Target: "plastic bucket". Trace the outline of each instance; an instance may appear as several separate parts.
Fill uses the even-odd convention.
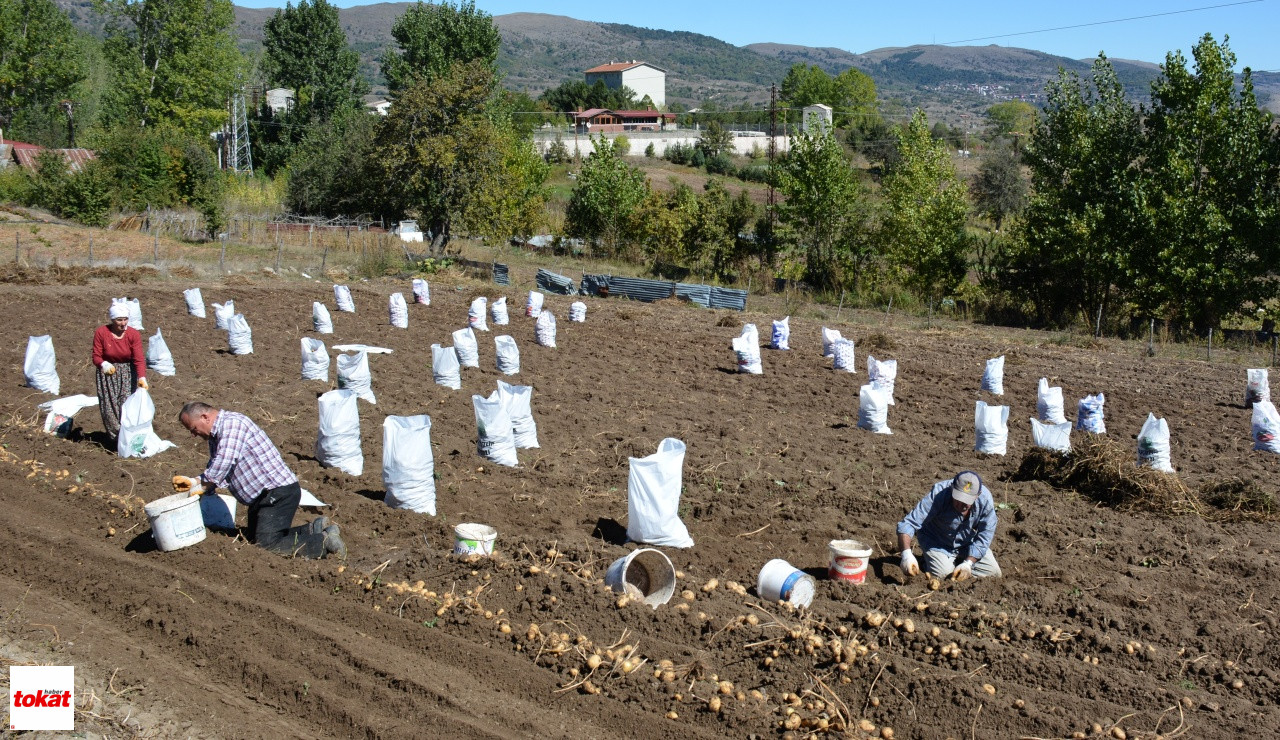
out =
[[[200,507],[202,519],[207,528],[230,530],[236,530],[235,522],[237,506],[237,501],[234,497],[224,494],[211,495],[207,494],[200,497]]]
[[[182,493],[165,497],[145,505],[144,509],[152,529],[153,538],[161,551],[173,551],[203,541],[207,535],[201,511],[201,497]]]
[[[834,540],[829,543],[830,561],[828,573],[828,579],[863,585],[872,550],[863,543],[857,540],[847,540]]]
[[[655,609],[671,599],[675,590],[675,570],[668,557],[660,551],[649,548],[642,548],[614,561],[607,570],[604,582],[615,592],[630,595]]]
[[[798,569],[784,559],[772,559],[760,571],[757,589],[760,597],[768,601],[784,600],[797,607],[807,607],[811,604],[815,591],[815,581],[813,577]]]
[[[454,527],[455,542],[453,554],[464,555],[478,554],[485,556],[491,556],[497,533],[496,529],[487,525],[476,523],[462,523]]]

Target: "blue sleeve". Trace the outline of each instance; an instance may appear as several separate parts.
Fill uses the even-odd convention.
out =
[[[973,525],[974,537],[968,549],[968,556],[980,559],[986,555],[989,550],[995,534],[997,525],[997,517],[993,498],[989,490],[984,486],[979,501],[979,505]]]
[[[905,518],[897,524],[897,533],[915,536],[927,519],[937,498],[950,484],[951,480],[946,480],[936,483],[931,489]]]

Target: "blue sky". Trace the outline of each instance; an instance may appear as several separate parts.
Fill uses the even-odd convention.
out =
[[[634,1],[566,0],[539,4],[526,0],[477,0],[478,7],[494,15],[516,12],[543,12],[588,20],[703,33],[737,45],[764,42],[837,47],[858,53],[882,47],[981,39],[967,45],[993,44],[1030,48],[1078,59],[1095,57],[1100,50],[1112,57],[1160,63],[1168,51],[1180,49],[1189,56],[1193,44],[1207,31],[1220,38],[1226,33],[1241,65],[1257,70],[1280,71],[1280,0],[1259,0],[1243,3],[1226,0],[1130,0],[1126,2],[1083,0],[1067,3],[1043,3],[1030,0],[980,2],[877,0],[872,2],[816,0],[788,3],[741,0],[729,3],[704,0],[638,0]],[[240,0],[239,4],[251,7],[283,7],[285,0]],[[1070,29],[1060,27],[1175,12],[1187,12]],[[369,3],[336,0],[340,8]]]

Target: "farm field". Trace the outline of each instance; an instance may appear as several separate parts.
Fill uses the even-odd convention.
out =
[[[1063,386],[1069,419],[1084,394],[1105,391],[1108,436],[1130,452],[1148,411],[1169,419],[1173,463],[1188,491],[1235,477],[1275,497],[1280,458],[1251,450],[1242,364],[1149,357],[1108,345],[1083,349],[1034,340],[1036,335],[949,322],[927,329],[882,328],[854,320],[827,324],[857,341],[858,374],[835,373],[820,355],[820,321],[793,316],[790,352],[763,350],[764,376],[738,375],[729,342],[751,320],[767,342],[771,316],[589,298],[586,324],[568,322],[569,297],[546,297],[558,321],[557,349],[535,345],[533,320],[522,316],[525,291],[446,276],[432,282],[432,305],[409,305],[409,329],[389,326],[386,297],[397,290],[412,300],[408,279],[350,283],[358,313],[337,313],[330,283],[243,276],[233,284],[156,279],[59,285],[0,284],[0,309],[21,328],[0,349],[6,394],[0,404],[0,634],[13,645],[39,646],[45,661],[78,666],[79,696],[127,698],[136,713],[128,729],[141,737],[779,737],[785,733],[888,738],[1252,737],[1280,725],[1280,658],[1275,643],[1280,569],[1275,523],[1118,510],[1018,473],[1029,453],[1038,379]],[[155,551],[141,504],[170,494],[169,478],[202,471],[207,449],[175,420],[182,403],[193,398],[245,413],[265,428],[305,487],[325,501],[350,550],[346,562],[284,559],[222,533],[174,553]],[[96,408],[82,410],[69,440],[46,435],[35,405],[52,397],[22,385],[26,334],[52,334],[64,395],[93,392],[90,338],[118,294],[140,298],[147,337],[161,328],[178,366],[175,378],[151,375],[158,435],[179,445],[152,458],[123,460],[103,447]],[[1005,577],[930,587],[924,578],[905,579],[897,566],[893,527],[933,483],[968,468],[980,473],[1001,509],[994,548]],[[651,455],[666,436],[687,443],[681,513],[696,546],[664,550],[679,572],[675,599],[660,608],[619,604],[601,581],[608,564],[626,554],[628,458]],[[314,458],[320,381],[301,381],[299,338],[311,335],[311,301],[328,305],[336,328],[324,344],[363,343],[395,349],[370,358],[377,405],[359,402],[365,471],[359,478],[321,467]],[[385,416],[430,414],[439,516],[390,509],[382,503],[381,452]],[[541,449],[521,450],[515,470],[479,458],[471,394],[490,395],[500,378],[531,386]],[[471,298],[506,295],[512,324],[479,334],[481,369],[464,369],[460,392],[432,383],[430,347],[464,325]],[[994,458],[973,452],[975,399],[985,360],[1005,354],[1005,402],[1011,406],[1008,455]],[[890,437],[855,428],[867,353],[899,361]],[[775,557],[819,576],[812,608],[798,611],[757,598],[756,574]],[[856,586],[825,580],[828,540],[858,538],[874,547],[866,584]],[[208,304],[233,299],[252,327],[255,354],[233,357]],[[494,558],[465,560],[451,555],[454,525],[480,521],[498,529]],[[494,334],[519,342],[522,372],[506,379],[494,368]],[[201,286],[209,319],[187,316],[181,289]]]

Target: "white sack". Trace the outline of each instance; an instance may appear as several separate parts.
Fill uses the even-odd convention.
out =
[[[333,345],[332,350],[352,353],[359,352],[364,352],[369,355],[380,354],[390,354],[394,352],[393,349],[358,343],[353,344],[343,344]]]
[[[1276,453],[1280,453],[1280,415],[1273,404],[1266,400],[1258,400],[1254,402],[1252,414],[1252,436],[1254,443],[1253,450]]]
[[[541,293],[535,290],[531,290],[528,295],[526,306],[526,315],[533,318],[538,318],[541,314],[545,296]]]
[[[758,331],[755,325],[749,323],[744,326],[742,334],[732,340],[731,345],[736,357],[737,369],[739,373],[762,374],[762,366],[758,335]]]
[[[60,379],[56,371],[56,355],[53,345],[51,335],[29,336],[24,362],[24,373],[27,385],[40,391],[57,395],[60,391]]]
[[[1005,358],[1003,355],[997,358],[989,359],[986,363],[985,368],[981,383],[981,390],[989,392],[996,395],[1003,395],[1003,373]]]
[[[888,406],[890,402],[888,392],[871,384],[867,384],[860,387],[857,427],[879,434],[893,434],[887,423]]]
[[[1106,434],[1105,419],[1105,395],[1101,392],[1097,394],[1091,394],[1079,400],[1077,408],[1077,420],[1075,426],[1077,430],[1095,434]]]
[[[403,294],[399,292],[394,292],[389,298],[389,323],[394,327],[403,329],[408,328],[408,317],[407,304]]]
[[[420,278],[414,278],[412,281],[412,292],[414,296],[415,303],[426,305],[430,305],[430,293],[428,281]]]
[[[1268,374],[1268,369],[1248,369],[1245,397],[1245,407],[1250,408],[1259,401],[1271,401]]]
[[[776,350],[789,350],[789,339],[790,333],[788,316],[781,320],[776,320],[772,321],[772,333],[770,346]]]
[[[454,348],[461,366],[479,368],[478,344],[473,331],[469,327],[452,333]]]
[[[48,412],[44,425],[44,431],[59,436],[64,436],[71,431],[73,417],[84,408],[98,405],[98,397],[79,394],[71,396],[59,398],[39,404],[37,408]]]
[[[975,450],[981,453],[1002,455],[1006,454],[1008,432],[1007,427],[1007,422],[1010,410],[1008,406],[990,406],[983,401],[976,401],[975,418],[976,441]]]
[[[1055,425],[1067,422],[1064,413],[1064,401],[1061,387],[1050,387],[1047,378],[1041,378],[1038,385],[1037,404],[1037,413],[1039,420],[1047,424]]]
[[[851,373],[856,373],[855,341],[849,339],[839,338],[834,341],[832,350],[833,362],[833,369],[839,371],[843,371]]]
[[[569,313],[569,321],[577,323],[585,323],[587,306],[584,302],[576,301],[570,304]]]
[[[491,303],[490,308],[490,313],[492,321],[495,326],[509,325],[509,316],[506,296],[502,296]]]
[[[333,326],[330,315],[326,306],[320,302],[313,302],[313,328],[315,332],[322,334],[329,334],[333,333]]]
[[[444,347],[438,344],[431,344],[433,378],[435,383],[458,391],[461,387],[460,366],[456,351],[452,346]]]
[[[201,291],[198,287],[184,290],[184,297],[189,315],[199,318],[206,318],[206,313]]]
[[[481,296],[473,300],[468,311],[468,317],[469,327],[474,331],[488,331],[488,327],[486,322],[487,302],[487,298]]]
[[[142,317],[139,299],[131,299],[124,297],[120,298],[113,298],[112,304],[123,304],[126,308],[128,312],[128,326],[142,332],[144,328],[142,321]]]
[[[497,464],[512,467],[516,466],[518,462],[511,419],[500,392],[496,391],[487,398],[476,394],[472,397],[477,427],[477,451],[483,457]]]
[[[215,328],[221,330],[227,330],[230,319],[236,314],[233,300],[228,300],[225,304],[220,304],[215,302],[211,304],[214,308],[215,320]]]
[[[1139,433],[1137,443],[1137,462],[1139,466],[1147,466],[1162,472],[1173,473],[1174,469],[1171,464],[1170,434],[1168,425],[1166,420],[1162,418],[1158,419],[1150,412]]]
[[[351,390],[358,397],[376,406],[376,398],[371,388],[371,373],[368,361],[368,355],[364,352],[359,352],[351,355],[345,354],[338,355],[336,372],[338,388]]]
[[[117,443],[117,450],[120,457],[124,458],[135,457],[146,458],[165,450],[176,446],[174,443],[160,439],[153,430],[152,425],[155,413],[155,408],[151,397],[147,390],[139,388],[127,398],[121,408],[120,419],[121,425]]]
[[[822,345],[822,357],[834,357],[834,348],[835,342],[841,338],[841,332],[823,327],[821,328]]]
[[[548,311],[541,311],[538,316],[535,326],[535,335],[537,343],[542,346],[552,348],[556,348],[556,320],[553,314]]]
[[[520,373],[520,359],[519,350],[514,338],[508,335],[495,336],[496,356],[496,368],[505,375],[514,375]]]
[[[301,379],[306,380],[318,380],[327,382],[330,363],[328,352],[323,342],[317,339],[304,337],[301,340]]]
[[[431,419],[428,415],[406,416],[392,416],[385,418],[383,426],[383,457],[382,474],[385,490],[384,503],[393,508],[405,509],[434,516],[436,512],[436,498],[434,474],[434,460],[430,438]]]
[[[228,341],[231,353],[235,355],[243,355],[253,353],[252,333],[249,325],[243,314],[236,313],[227,323]]]
[[[880,361],[868,354],[867,359],[868,374],[871,385],[884,391],[887,395],[889,405],[895,405],[894,393],[896,381],[897,359]]]
[[[1071,423],[1067,421],[1059,423],[1044,423],[1035,418],[1030,418],[1032,429],[1033,444],[1037,447],[1064,453],[1070,452],[1070,443]]]
[[[498,394],[505,405],[512,424],[514,443],[517,449],[538,448],[537,427],[531,412],[531,398],[534,387],[511,385],[498,379]]]
[[[682,548],[692,547],[694,543],[678,514],[682,487],[682,469],[686,451],[686,444],[676,438],[666,438],[660,443],[656,453],[645,458],[629,458],[627,536],[629,540],[652,545]]]
[[[363,472],[363,458],[357,397],[355,392],[345,389],[337,389],[325,393],[318,398],[318,435],[314,454],[322,467],[335,467],[351,476],[360,476]]]
[[[174,361],[171,353],[162,335],[161,329],[157,328],[156,334],[148,339],[148,346],[145,354],[147,367],[162,376],[174,376],[176,372]]]
[[[355,313],[355,306],[348,286],[344,285],[335,284],[334,287],[335,300],[338,311]]]

